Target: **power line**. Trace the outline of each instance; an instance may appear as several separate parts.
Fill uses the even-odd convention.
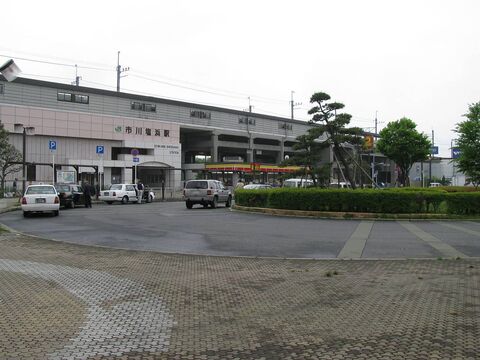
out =
[[[73,67],[73,68],[77,65],[73,64],[56,62],[51,61],[39,60],[21,57],[8,55],[4,54],[0,54],[0,56],[6,57],[9,58],[13,58],[21,60],[30,62],[41,63],[51,65],[61,66],[68,67]],[[115,70],[104,68],[92,67],[88,66],[84,66],[78,65],[79,68],[91,70],[104,71],[113,71]]]

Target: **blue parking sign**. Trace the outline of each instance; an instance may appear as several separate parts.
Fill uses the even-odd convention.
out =
[[[451,155],[452,159],[458,159],[460,157],[461,153],[461,152],[460,148],[456,147],[455,147],[451,149],[452,154]]]
[[[49,140],[49,150],[52,151],[56,151],[57,149],[57,144],[55,140]]]
[[[99,145],[97,146],[96,147],[96,153],[99,154],[104,154],[104,147],[103,145]]]

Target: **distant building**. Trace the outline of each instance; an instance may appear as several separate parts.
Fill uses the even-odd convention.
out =
[[[465,176],[463,173],[459,172],[451,158],[443,158],[440,157],[431,159],[431,168],[430,165],[430,159],[422,163],[420,162],[414,163],[409,174],[410,181],[412,186],[423,186],[422,185],[429,187],[429,179],[435,179],[435,181],[441,180],[443,177],[452,183],[450,184],[456,186],[461,186],[465,185]]]

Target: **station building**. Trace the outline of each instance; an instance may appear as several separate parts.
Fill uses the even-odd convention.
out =
[[[73,174],[76,182],[87,181],[104,186],[114,183],[132,182],[139,178],[146,184],[154,188],[163,186],[171,193],[182,191],[183,181],[205,175],[221,177],[228,185],[234,185],[238,179],[246,174],[256,172],[267,177],[295,170],[278,166],[286,156],[291,156],[296,137],[306,133],[310,126],[307,122],[260,114],[160,98],[23,78],[9,82],[0,76],[0,121],[10,133],[10,141],[21,152],[25,145],[26,183],[61,181],[64,176]],[[22,171],[11,175],[10,182],[15,177],[22,181]],[[328,148],[325,152],[325,162],[331,162],[331,155]]]

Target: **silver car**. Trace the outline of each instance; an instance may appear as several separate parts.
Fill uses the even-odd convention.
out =
[[[224,187],[224,186],[220,181],[214,180],[190,180],[185,184],[184,195],[187,209],[191,209],[194,204],[201,204],[205,209],[209,205],[213,208],[217,207],[218,203],[225,203],[225,207],[231,207],[232,195],[230,190]]]

